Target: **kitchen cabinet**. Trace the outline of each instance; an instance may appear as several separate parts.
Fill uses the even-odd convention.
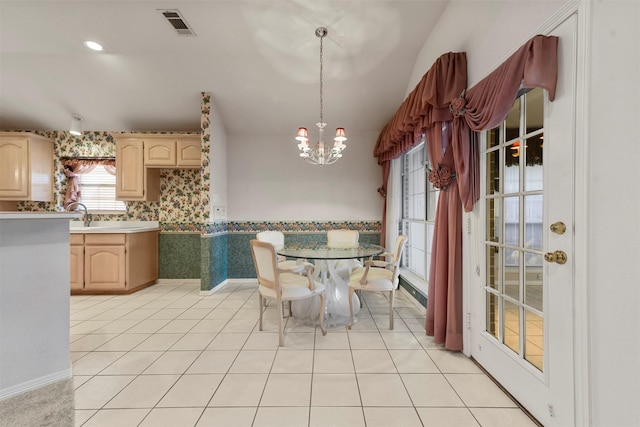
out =
[[[36,201],[51,202],[53,198],[53,141],[39,135],[26,132],[0,132],[0,201]]]
[[[126,253],[125,247],[126,243],[126,238],[124,234],[85,234],[84,257],[84,290],[112,290],[117,291],[126,289],[126,261],[125,257]]]
[[[121,200],[144,201],[158,201],[160,184],[159,174],[159,170],[146,168],[144,165],[144,139],[134,137],[132,138],[120,138],[116,139],[116,199]]]
[[[146,167],[153,168],[157,167],[168,168],[174,167],[179,168],[199,168],[201,164],[200,135],[157,135],[153,134],[145,138],[144,147],[144,163]]]
[[[160,168],[199,168],[201,164],[200,136],[196,134],[144,134],[126,133],[116,138],[116,200],[145,201],[160,201]]]
[[[84,286],[84,234],[70,234],[70,278],[71,290],[82,289]]]
[[[143,232],[119,233],[72,233],[71,255],[71,275],[70,282],[72,294],[101,294],[105,293],[114,294],[130,293],[156,282],[158,278],[158,231],[147,231]]]

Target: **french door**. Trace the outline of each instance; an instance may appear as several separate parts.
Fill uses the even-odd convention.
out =
[[[574,426],[573,309],[574,137],[575,133],[574,110],[576,71],[576,16],[571,16],[550,34],[559,36],[557,93],[554,102],[549,102],[545,90],[533,89],[517,99],[504,123],[485,133],[481,157],[483,184],[483,197],[480,203],[484,227],[478,247],[481,264],[479,286],[471,286],[471,309],[473,317],[480,320],[471,326],[471,355],[544,425]]]

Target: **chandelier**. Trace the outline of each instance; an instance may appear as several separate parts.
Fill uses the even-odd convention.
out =
[[[319,140],[312,149],[309,144],[308,132],[307,128],[300,127],[295,139],[299,142],[298,147],[300,151],[300,156],[310,163],[316,165],[329,165],[334,163],[342,156],[341,152],[347,147],[343,142],[347,140],[344,128],[337,128],[332,147],[325,143],[323,136],[326,124],[323,120],[323,38],[327,35],[328,31],[325,27],[318,27],[315,32],[316,36],[320,39],[320,122],[315,123],[319,130]]]

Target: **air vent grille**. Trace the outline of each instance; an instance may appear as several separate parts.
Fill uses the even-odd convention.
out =
[[[176,31],[180,35],[184,35],[195,36],[195,32],[191,29],[185,20],[177,9],[170,10],[159,10],[165,18],[171,25]]]

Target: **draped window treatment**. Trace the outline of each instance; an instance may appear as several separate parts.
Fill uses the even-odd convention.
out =
[[[431,162],[434,167],[449,171],[454,180],[442,187],[437,207],[428,287],[426,333],[437,343],[443,343],[446,349],[460,351],[463,344],[462,305],[462,209],[469,212],[479,197],[479,159],[474,131],[491,129],[503,121],[511,108],[520,87],[529,88],[541,87],[548,91],[550,101],[554,100],[557,75],[557,37],[537,35],[531,39],[487,77],[465,93],[466,81],[466,57],[464,53],[450,53],[440,57],[381,132],[374,153],[385,171],[389,160],[402,154],[418,142],[420,133],[425,132]],[[418,90],[426,96],[413,95]],[[386,192],[386,184],[384,180],[382,188]]]
[[[466,54],[449,52],[440,56],[405,100],[392,118],[383,129],[374,148],[374,153],[383,169],[383,177],[382,186],[377,190],[384,198],[381,238],[381,244],[385,246],[386,238],[386,232],[387,184],[391,160],[398,157],[419,143],[425,130],[438,122],[451,120],[452,116],[449,106],[451,100],[459,96],[466,87]]]
[[[114,175],[116,174],[115,159],[79,159],[76,158],[63,160],[64,173],[67,178],[67,188],[65,198],[63,205],[65,208],[71,203],[79,201],[81,197],[81,193],[79,189],[79,175],[88,173],[94,170],[97,165],[102,165],[109,174]]]

